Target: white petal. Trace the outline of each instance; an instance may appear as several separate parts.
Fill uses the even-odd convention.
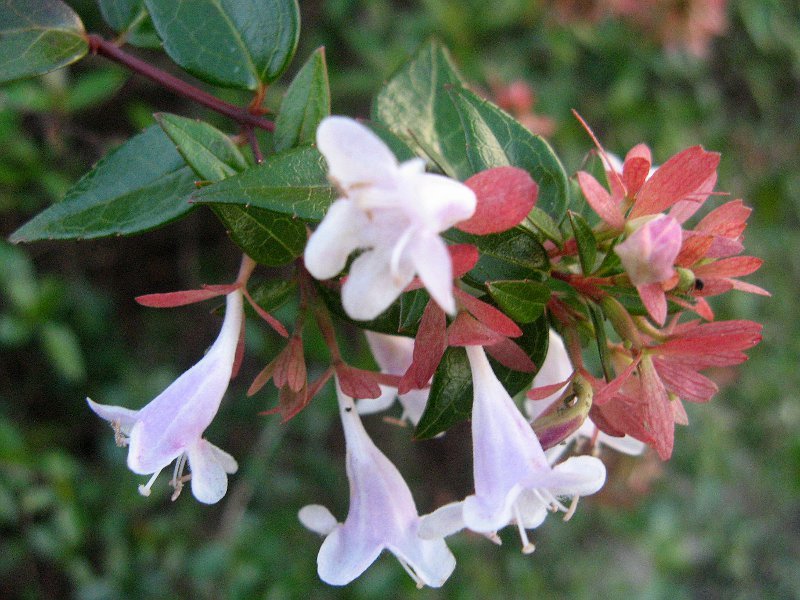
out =
[[[416,426],[419,422],[426,408],[430,390],[429,389],[412,390],[398,397],[400,402],[403,407],[403,418],[406,419]],[[444,435],[443,431],[440,435]]]
[[[589,495],[595,493],[603,486],[606,476],[606,470],[602,461],[598,458],[587,456],[578,456],[570,458],[554,467],[552,479],[548,484],[549,491],[553,494],[559,496]]]
[[[391,552],[404,561],[424,584],[436,588],[441,587],[452,573],[457,562],[442,538],[427,540],[418,536],[416,532],[412,530],[407,537],[400,543],[390,543],[386,546]]]
[[[465,525],[463,515],[463,502],[460,501],[447,504],[437,509],[433,512],[427,515],[421,517],[418,535],[424,539],[433,539],[446,537],[454,534],[464,529]]]
[[[318,147],[328,163],[329,174],[345,189],[355,185],[397,178],[398,166],[395,156],[382,140],[366,127],[347,117],[332,116],[323,119],[318,128],[316,138]]]
[[[419,199],[416,209],[429,231],[441,232],[448,229],[456,223],[470,218],[475,211],[477,202],[475,194],[469,187],[455,180],[440,175],[424,173],[416,176],[414,182]]]
[[[565,380],[571,375],[574,370],[562,339],[552,328],[549,333],[549,342],[547,354],[539,370],[533,380],[532,387],[542,387],[555,384]],[[541,400],[526,400],[525,407],[529,420],[533,421],[556,400],[569,384],[566,384],[556,392]]]
[[[600,432],[597,443],[605,445],[619,452],[633,456],[641,455],[646,447],[644,443],[631,436],[627,435],[623,437],[616,437]]]
[[[455,315],[456,308],[452,290],[453,284],[452,261],[446,245],[438,235],[419,230],[408,243],[408,248],[415,270],[431,296],[444,311],[451,315]]]
[[[138,418],[139,411],[133,410],[118,406],[106,405],[99,404],[93,401],[89,398],[86,398],[90,408],[99,416],[110,423],[118,423],[122,434],[129,435],[132,427]]]
[[[360,210],[349,199],[339,199],[331,205],[323,220],[308,240],[304,255],[305,266],[314,277],[321,280],[333,277],[343,269],[350,253],[360,246],[361,237],[360,233],[368,224],[364,213]]]
[[[548,515],[548,507],[537,495],[530,490],[524,490],[517,499],[517,507],[522,520],[522,524],[525,529],[530,529],[535,528],[542,524]]]
[[[369,398],[356,400],[356,407],[359,414],[365,415],[383,411],[387,409],[393,404],[397,394],[397,389],[389,386],[379,385],[382,394],[377,398],[373,399]]]
[[[344,525],[337,525],[323,542],[317,558],[318,574],[323,581],[331,585],[346,585],[363,573],[375,560],[379,555],[384,547],[382,543],[365,535],[348,535],[350,530],[344,530]]]
[[[353,262],[348,278],[342,288],[342,301],[344,309],[351,318],[359,320],[369,320],[376,317],[389,307],[411,281],[413,277],[413,268],[401,261],[399,272],[393,275],[390,271],[390,258],[389,251],[385,249],[373,249],[365,252]]]
[[[412,362],[414,343],[414,338],[379,333],[368,330],[364,332],[371,351],[381,371],[388,374],[403,375]]]
[[[227,474],[233,474],[237,472],[238,468],[238,463],[233,457],[233,456],[211,443],[206,441],[216,459]]]
[[[203,503],[210,504],[218,502],[225,494],[227,490],[227,475],[223,464],[218,461],[214,446],[205,440],[201,438],[197,443],[187,449],[188,460],[191,471],[191,483],[192,493],[197,500]]]
[[[302,507],[298,513],[298,517],[302,525],[313,532],[326,536],[338,525],[336,519],[327,507],[320,505],[313,504]]]

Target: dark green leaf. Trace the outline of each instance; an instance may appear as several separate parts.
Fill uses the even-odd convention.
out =
[[[249,206],[271,210],[303,219],[315,221],[322,218],[335,197],[335,192],[327,180],[325,161],[315,148],[303,147],[282,152],[269,157],[260,165],[213,185],[202,188],[193,195],[192,201],[197,203],[226,204]]]
[[[363,124],[369,127],[389,148],[400,162],[416,157],[415,152],[403,140],[393,133],[384,125],[375,121],[370,121]]]
[[[66,94],[63,100],[62,109],[67,112],[75,112],[101,103],[117,93],[130,74],[120,68],[113,67],[94,70],[77,76],[71,86],[65,89]]]
[[[78,15],[68,6],[59,0],[0,0],[0,83],[40,75],[67,65],[83,57],[88,50],[84,27]]]
[[[161,42],[156,33],[151,19],[144,4],[144,0],[98,0],[100,11],[104,19],[115,31],[124,36],[125,42],[136,46],[152,48],[161,47]]]
[[[399,305],[400,309],[398,331],[408,333],[417,331],[421,319],[426,306],[430,300],[429,294],[425,290],[422,289],[409,292],[401,295]]]
[[[526,280],[518,281],[495,281],[487,282],[488,289],[492,297],[500,308],[509,316],[518,323],[529,323],[537,319],[543,314],[545,305],[549,301],[551,294],[550,288],[544,284],[536,281]]]
[[[535,136],[512,117],[493,104],[481,98],[469,90],[454,87],[449,92],[460,115],[467,142],[467,152],[472,169],[471,174],[490,168],[511,165],[527,170],[539,186],[537,207],[548,213],[557,224],[562,220],[567,206],[568,180],[560,161],[546,141],[539,136]]]
[[[605,318],[602,310],[597,306],[591,302],[587,302],[587,309],[592,321],[594,328],[594,338],[596,341],[601,364],[606,381],[610,382],[613,378],[614,370],[612,366],[610,353],[608,345],[604,320]]]
[[[194,188],[194,175],[172,143],[159,127],[154,125],[107,155],[69,191],[63,201],[48,208],[16,231],[10,238],[12,242],[27,242],[48,239],[85,239],[116,235],[129,235],[153,229],[183,216],[193,208],[187,201]]]
[[[186,162],[200,178],[209,181],[219,181],[246,169],[248,165],[244,157],[228,136],[207,123],[166,113],[157,113],[155,117],[159,124],[172,141]]]
[[[371,321],[354,321],[346,313],[341,303],[340,295],[325,286],[318,286],[319,292],[329,309],[340,318],[364,329],[392,335],[416,335],[418,324],[425,306],[430,297],[424,290],[416,290],[404,293],[383,313]]]
[[[433,379],[426,408],[415,430],[414,435],[416,439],[424,439],[431,438],[448,429],[455,424],[470,417],[473,398],[471,372],[465,349],[458,347],[452,347],[447,349]]]
[[[285,70],[294,54],[298,41],[300,22],[299,8],[296,0],[144,0],[163,43],[164,49],[177,64],[204,81],[228,87],[254,90],[261,84],[273,81]]]
[[[481,253],[478,263],[469,273],[467,277],[480,288],[486,281],[501,280],[543,279],[543,271],[549,270],[549,260],[546,252],[535,235],[530,231],[520,226],[505,232],[481,236],[477,236],[451,229],[445,234],[448,239],[458,243],[468,243],[476,245]]]
[[[570,211],[569,216],[570,221],[577,246],[580,263],[584,274],[589,275],[593,273],[597,252],[597,242],[593,232],[582,216]]]
[[[428,155],[446,174],[461,180],[466,179],[472,172],[466,155],[464,134],[458,114],[448,96],[448,88],[462,86],[462,78],[456,70],[447,51],[436,41],[430,41],[422,47],[412,59],[393,75],[375,98],[372,111],[373,118],[384,124],[419,153]]]
[[[275,121],[274,148],[276,152],[304,144],[310,144],[315,141],[316,129],[322,119],[330,114],[330,93],[324,48],[319,48],[311,56],[292,81],[282,101],[280,111]]]
[[[302,254],[307,238],[305,223],[288,215],[253,207],[217,205],[212,208],[226,228],[231,239],[247,254],[258,263],[270,266],[277,266],[289,263]]]
[[[560,246],[563,244],[562,234],[558,226],[552,218],[538,206],[535,206],[528,216],[528,222],[546,238],[554,242]],[[525,221],[522,226],[526,226]]]

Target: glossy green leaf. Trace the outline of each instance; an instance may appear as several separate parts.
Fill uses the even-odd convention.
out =
[[[479,261],[466,277],[480,288],[486,281],[501,280],[543,279],[543,271],[549,270],[549,260],[546,252],[534,233],[522,227],[517,227],[505,232],[481,236],[472,235],[456,230],[450,230],[445,234],[448,239],[458,243],[468,243],[477,246],[480,252]]]
[[[106,22],[118,33],[124,36],[125,42],[136,46],[152,48],[161,46],[161,42],[157,35],[144,3],[144,0],[98,0],[99,9]]]
[[[197,203],[226,204],[242,205],[271,210],[307,220],[316,221],[322,218],[335,197],[335,193],[327,179],[327,167],[320,153],[313,147],[301,147],[270,156],[260,165],[213,185],[202,188],[193,195],[192,201]]]
[[[540,232],[545,238],[550,240],[561,246],[563,243],[563,238],[560,229],[551,216],[536,205],[529,214],[526,222],[523,222],[522,226],[530,226]]]
[[[246,169],[248,165],[243,155],[227,135],[207,123],[167,113],[158,113],[154,116],[159,124],[172,141],[186,162],[200,178],[209,181],[219,181]]]
[[[415,290],[402,294],[389,308],[374,319],[369,321],[356,321],[351,319],[342,306],[340,295],[324,285],[317,287],[328,308],[341,319],[349,322],[362,329],[393,335],[415,335],[424,309],[430,297],[424,290]]]
[[[297,0],[144,0],[164,45],[164,49],[175,62],[202,80],[222,86],[253,90],[263,83],[268,83],[278,78],[292,60],[299,38],[300,18]]]
[[[153,229],[179,218],[193,209],[187,200],[194,189],[195,176],[169,139],[158,126],[154,125],[107,155],[69,191],[63,201],[48,208],[17,230],[9,239],[13,242],[28,242],[49,239],[85,239],[116,235],[129,235]]]
[[[0,83],[40,75],[67,65],[83,57],[88,50],[84,27],[78,15],[68,6],[59,0],[0,0]]]
[[[455,424],[469,417],[471,413],[473,394],[470,369],[465,350],[461,348],[448,348],[433,378],[426,408],[415,431],[415,437],[419,439],[430,438],[448,429]],[[522,327],[523,335],[515,340],[536,365],[541,365],[547,352],[548,344],[548,326],[546,317],[542,316],[536,320]],[[526,388],[533,379],[534,373],[522,373],[505,368],[490,358],[493,370],[501,383],[512,396]]]
[[[250,291],[252,299],[262,308],[267,312],[271,312],[279,308],[291,298],[296,295],[297,281],[294,277],[290,279],[269,279],[253,287]]]
[[[595,263],[597,254],[597,242],[594,234],[585,219],[578,214],[570,211],[569,216],[570,221],[577,245],[578,255],[582,270],[585,275],[589,275],[593,273]]]
[[[437,41],[430,41],[421,48],[413,58],[392,76],[375,98],[372,111],[373,118],[385,125],[419,153],[429,156],[446,174],[461,180],[466,179],[472,172],[466,154],[464,134],[459,116],[448,95],[448,88],[461,87],[463,80],[453,65],[448,52]]]
[[[322,119],[330,114],[330,92],[324,48],[319,48],[311,56],[292,81],[281,103],[281,109],[275,121],[274,148],[276,152],[304,144],[310,144],[315,141],[316,129]]]
[[[384,142],[394,154],[398,161],[403,162],[408,160],[417,156],[412,148],[404,141],[381,123],[373,121],[363,123]]]
[[[487,281],[487,287],[490,294],[499,307],[510,317],[518,323],[529,323],[537,319],[543,314],[545,305],[549,301],[551,294],[550,288],[546,285],[537,281],[528,280],[508,281]]]
[[[542,137],[534,135],[512,117],[490,102],[465,89],[453,87],[449,92],[460,115],[467,142],[467,152],[472,169],[471,174],[490,168],[511,165],[527,170],[539,186],[537,207],[543,210],[558,224],[563,218],[566,210],[568,194],[568,180],[562,164],[547,142]]]
[[[305,223],[291,216],[253,207],[244,207],[219,205],[212,208],[225,226],[231,239],[256,262],[269,266],[279,266],[289,263],[301,255],[305,247],[307,237]]]

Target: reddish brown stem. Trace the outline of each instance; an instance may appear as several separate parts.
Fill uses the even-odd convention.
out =
[[[131,70],[148,78],[180,95],[187,97],[208,108],[226,116],[239,123],[250,128],[258,128],[270,131],[274,130],[274,123],[237,106],[224,101],[124,51],[111,42],[95,34],[88,34],[87,39],[90,50],[93,54],[102,56],[123,65]]]

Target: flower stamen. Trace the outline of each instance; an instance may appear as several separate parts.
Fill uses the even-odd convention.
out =
[[[513,507],[514,515],[518,528],[522,544],[522,553],[527,555],[533,553],[535,550],[535,544],[529,540],[520,512],[519,507],[517,502],[514,502]]]
[[[151,488],[156,479],[160,473],[162,469],[160,469],[153,474],[147,484],[138,486],[138,491],[141,495],[145,497],[149,497],[151,493]]]

